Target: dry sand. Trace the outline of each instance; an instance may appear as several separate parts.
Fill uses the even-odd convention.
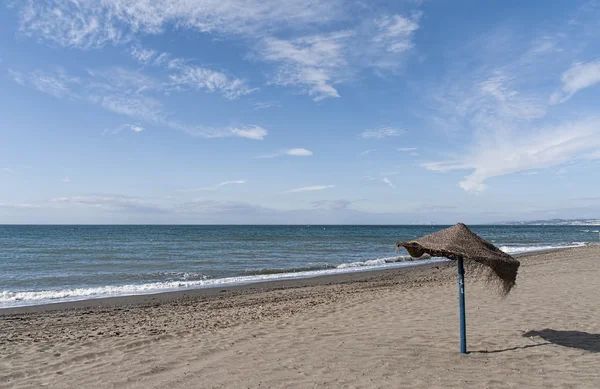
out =
[[[505,300],[487,289],[484,282],[470,276],[466,283],[469,356],[458,354],[458,319],[455,268],[429,267],[401,271],[397,270],[214,290],[84,302],[35,308],[0,311],[0,387],[31,388],[278,388],[282,387],[303,388],[341,387],[348,388],[426,388],[449,387],[500,388],[600,388],[600,246],[523,256],[516,287]]]

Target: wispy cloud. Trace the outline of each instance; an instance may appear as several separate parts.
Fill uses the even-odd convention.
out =
[[[34,209],[39,207],[40,206],[36,204],[24,203],[1,203],[0,201],[0,208],[13,209],[21,209],[19,210],[26,209]]]
[[[349,208],[353,201],[342,199],[337,200],[320,200],[311,202],[314,208],[333,210],[345,210]]]
[[[170,67],[176,69],[175,73],[170,75],[170,79],[177,85],[190,87],[199,90],[203,89],[212,92],[218,92],[228,99],[233,100],[257,90],[249,88],[243,80],[236,78],[231,78],[224,73],[201,67],[187,65],[176,62]]]
[[[51,73],[46,73],[37,70],[30,73],[25,73],[10,71],[11,78],[22,85],[34,87],[40,91],[58,98],[68,97],[75,100],[96,104],[109,111],[148,123],[161,125],[182,131],[192,136],[207,138],[217,138],[236,137],[262,141],[268,134],[268,130],[256,125],[251,125],[219,128],[184,124],[171,117],[165,110],[162,101],[149,92],[168,92],[171,88],[156,80],[121,68],[117,68],[110,71],[87,71],[89,78],[84,80],[70,75],[61,70]],[[112,131],[116,133],[128,128],[135,132],[142,132],[144,127],[138,123],[134,125],[124,125]],[[227,93],[237,93],[233,87]]]
[[[284,193],[295,193],[309,191],[318,191],[327,189],[335,187],[334,185],[318,185],[314,186],[310,186],[292,189],[289,190]]]
[[[344,57],[345,41],[354,34],[350,31],[341,31],[325,35],[316,35],[286,40],[270,37],[263,40],[259,48],[259,54],[263,60],[281,64],[278,68],[276,73],[272,79],[273,84],[285,86],[303,86],[308,94],[317,102],[327,98],[339,97],[339,93],[332,84],[339,81],[337,71],[347,63]]]
[[[366,130],[357,136],[361,138],[366,139],[382,139],[388,137],[398,136],[406,132],[406,130],[400,130],[395,128],[387,127],[381,127],[383,128]]]
[[[382,180],[385,184],[392,188],[396,188],[396,186],[386,177],[385,176]]]
[[[414,147],[406,147],[404,148],[397,148],[397,150],[403,152],[408,152],[415,151],[418,149]]]
[[[254,109],[257,110],[266,109],[270,108],[281,107],[281,105],[279,102],[275,101],[266,101],[264,102],[258,102],[254,103]]]
[[[360,155],[367,155],[376,151],[376,149],[369,149],[371,150],[366,150],[360,153]]]
[[[563,73],[561,77],[562,85],[561,90],[553,93],[550,99],[551,104],[555,104],[562,103],[568,100],[579,91],[590,87],[600,83],[600,60],[592,62],[584,63],[576,63],[568,70]]]
[[[65,183],[69,183],[70,182],[70,178],[68,177],[65,177],[61,178],[61,181]]]
[[[4,167],[2,168],[0,168],[0,172],[2,172],[8,174],[16,174],[16,171],[10,168]]]
[[[162,124],[167,121],[162,102],[158,99],[141,95],[126,96],[112,95],[92,95],[88,98],[91,102],[95,103],[112,112],[148,122],[158,124]]]
[[[48,73],[38,70],[37,70],[28,74],[9,69],[9,75],[14,81],[23,86],[31,86],[39,91],[58,98],[73,96],[76,95],[72,88],[80,83],[80,79],[76,77],[68,76],[62,69],[52,73]]]
[[[487,140],[474,144],[461,155],[449,161],[424,163],[423,167],[434,171],[473,170],[459,185],[467,191],[480,191],[485,189],[485,181],[491,178],[522,171],[533,169],[540,169],[560,165],[572,160],[599,159],[600,155],[595,154],[600,148],[600,119],[591,118],[575,122],[562,124],[547,128],[541,128],[534,132],[526,134],[522,131],[506,133],[501,137],[497,133],[492,143]]]
[[[483,191],[491,178],[534,169],[542,169],[584,159],[600,159],[600,123],[598,117],[579,110],[571,110],[571,120],[567,120],[561,108],[551,104],[563,101],[581,89],[598,83],[596,63],[579,64],[565,72],[560,79],[563,87],[549,100],[549,85],[560,77],[560,73],[578,52],[573,46],[573,38],[587,39],[579,32],[589,30],[584,26],[573,27],[569,22],[545,32],[545,37],[534,36],[524,37],[509,28],[501,28],[466,45],[470,51],[476,51],[478,55],[461,51],[456,54],[462,58],[473,58],[448,72],[445,82],[437,82],[432,88],[432,121],[437,128],[447,128],[452,139],[463,143],[446,160],[423,163],[424,168],[435,171],[465,170],[470,173],[458,184],[467,191]],[[594,28],[597,32],[597,18],[593,18]]]
[[[263,140],[268,134],[267,130],[259,126],[230,127],[222,128],[191,127],[177,124],[173,122],[168,122],[169,126],[180,129],[192,136],[206,138],[220,138],[237,137],[255,140]]]
[[[234,185],[239,185],[244,184],[247,182],[244,180],[234,180],[232,181],[225,181],[217,184],[211,187],[207,187],[190,189],[184,189],[178,190],[178,192],[185,193],[193,192],[206,191],[215,191],[225,186]]]
[[[258,159],[269,158],[273,158],[283,156],[290,156],[303,157],[312,156],[313,152],[304,148],[295,148],[291,149],[283,149],[271,154],[267,154],[256,157]]]
[[[149,49],[144,48],[138,45],[132,47],[130,52],[131,56],[137,60],[142,63],[149,63],[151,60],[157,56],[157,52],[155,50]]]
[[[86,207],[90,207],[103,209],[111,211],[119,211],[123,210],[145,212],[164,212],[165,210],[157,205],[151,203],[144,199],[137,197],[114,195],[86,195],[82,196],[62,197],[52,198],[51,202],[57,204],[65,204]]]
[[[309,35],[286,39],[270,36],[263,39],[257,49],[257,56],[264,61],[276,64],[276,70],[270,81],[275,85],[300,87],[316,101],[340,97],[337,85],[349,80],[362,68],[373,68],[379,70],[388,70],[397,68],[404,53],[414,47],[413,38],[414,33],[419,27],[419,14],[415,13],[412,17],[408,17],[398,14],[372,17],[354,27],[322,34]]]
[[[145,0],[111,0],[78,2],[75,7],[71,2],[59,0],[41,1],[25,1],[14,4],[20,9],[20,30],[23,34],[36,37],[62,46],[84,48],[99,47],[110,43],[131,41],[136,34],[159,34],[171,26],[179,26],[205,33],[236,34],[246,36],[252,36],[279,28],[313,25],[330,21],[343,16],[339,1],[324,2],[295,0],[291,0],[284,3],[276,0],[246,0],[241,3],[235,0],[212,1],[198,0],[172,0],[167,8],[161,2],[149,2]],[[145,59],[151,54],[142,51],[135,54]]]
[[[143,65],[164,66],[172,68],[171,80],[178,85],[220,93],[228,99],[235,99],[257,90],[247,86],[245,81],[203,66],[195,66],[139,44],[139,36],[162,34],[173,27],[212,34],[219,38],[236,36],[247,40],[254,49],[249,56],[275,65],[270,80],[270,84],[298,87],[317,101],[340,96],[337,85],[352,78],[352,74],[363,68],[395,69],[405,55],[414,46],[413,37],[419,26],[420,12],[413,12],[406,15],[383,13],[374,6],[368,13],[363,5],[338,0],[322,1],[289,0],[284,3],[277,0],[225,0],[217,2],[202,0],[176,0],[169,3],[169,7],[145,0],[110,0],[77,2],[76,7],[66,0],[49,0],[42,2],[30,0],[11,4],[20,11],[19,29],[22,34],[55,45],[85,49],[96,48],[115,43],[130,44],[129,54]],[[327,26],[326,32],[312,35],[298,35],[299,31],[314,31],[316,26]],[[361,18],[349,18],[350,14],[361,12]],[[340,20],[345,21],[345,29],[339,30]]]
[[[306,149],[302,148],[294,148],[286,151],[286,154],[292,156],[312,156],[313,154],[312,152]]]
[[[419,29],[419,21],[421,14],[417,12],[409,16],[404,16],[399,14],[387,15],[374,19],[371,25],[367,25],[366,28],[372,38],[364,45],[366,52],[363,58],[369,65],[378,69],[393,69],[397,67],[401,58],[403,58],[402,54],[412,49],[415,45],[413,40],[415,32]]]
[[[110,130],[111,129],[106,129],[103,131],[103,135],[109,133],[113,134],[117,134],[125,130],[129,130],[135,133],[139,133],[145,130],[144,129],[143,127],[137,124],[123,124],[114,129]]]

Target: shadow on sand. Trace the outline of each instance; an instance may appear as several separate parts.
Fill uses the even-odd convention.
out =
[[[561,346],[579,349],[592,352],[600,352],[600,334],[591,334],[586,332],[576,331],[564,331],[548,329],[544,329],[539,331],[530,331],[522,335],[525,337],[540,337],[549,342]]]
[[[495,350],[484,350],[472,351],[472,353],[480,353],[485,354],[519,350],[553,344],[561,346],[583,350],[591,352],[600,352],[600,334],[591,334],[586,332],[576,331],[564,331],[548,329],[544,329],[539,331],[530,331],[523,334],[523,337],[532,338],[538,337],[543,339],[546,342]]]
[[[552,344],[549,342],[545,343],[541,343],[522,346],[519,346],[508,348],[496,350],[482,350],[472,351],[468,353],[475,353],[488,354],[499,353],[508,351],[512,351],[542,346]]]

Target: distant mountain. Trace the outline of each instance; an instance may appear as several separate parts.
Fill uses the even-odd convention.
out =
[[[600,219],[549,219],[547,220],[519,221],[514,221],[501,223],[499,224],[506,225],[541,225],[564,226],[570,226],[568,225],[577,226],[600,226]]]

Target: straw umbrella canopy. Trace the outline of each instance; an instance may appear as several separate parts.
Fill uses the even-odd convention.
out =
[[[459,223],[451,227],[415,240],[397,243],[396,247],[404,247],[412,257],[420,257],[424,254],[428,254],[434,257],[445,257],[452,260],[465,260],[468,265],[477,265],[488,271],[488,280],[499,282],[504,295],[508,294],[515,284],[518,270],[521,263],[474,233],[463,223]]]
[[[445,257],[456,261],[458,266],[459,297],[460,335],[460,353],[467,354],[466,335],[466,315],[465,304],[464,271],[463,262],[488,272],[488,281],[499,283],[503,296],[507,295],[515,284],[517,273],[520,263],[509,255],[503,252],[468,229],[466,225],[459,223],[454,226],[412,241],[398,242],[396,246],[405,248],[412,257],[420,257],[426,254],[436,257]]]

